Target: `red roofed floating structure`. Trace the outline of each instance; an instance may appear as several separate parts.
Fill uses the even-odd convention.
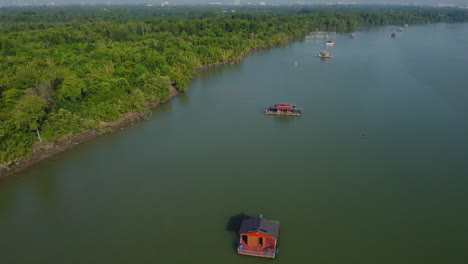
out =
[[[261,217],[257,218],[252,218],[246,219],[242,221],[239,233],[240,237],[239,245],[237,250],[239,254],[262,257],[271,258],[275,258],[279,250],[276,248],[279,231],[279,222],[265,219]]]
[[[294,109],[294,105],[290,104],[276,104],[275,106],[277,110],[290,110]]]
[[[295,106],[291,104],[277,104],[272,107],[270,107],[266,108],[265,113],[267,115],[284,115],[297,116],[301,116],[302,114],[302,110],[295,108]]]

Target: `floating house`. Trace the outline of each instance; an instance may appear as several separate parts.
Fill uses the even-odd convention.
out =
[[[326,51],[324,51],[326,50],[322,51],[318,54],[317,55],[318,57],[323,58],[332,58],[332,55]]]
[[[239,245],[237,250],[239,254],[246,255],[270,258],[275,258],[277,252],[278,254],[278,249],[276,248],[279,231],[279,222],[265,219],[262,217],[257,218],[252,218],[246,219],[242,221],[239,233],[240,233],[240,238]]]
[[[298,109],[296,109],[294,105],[290,104],[277,104],[272,107],[267,107],[265,111],[265,114],[268,115],[282,115],[297,116],[301,116],[302,114],[302,110]]]

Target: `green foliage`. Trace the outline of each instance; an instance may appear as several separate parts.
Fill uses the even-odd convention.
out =
[[[50,114],[48,118],[44,123],[42,136],[44,140],[49,141],[54,141],[61,138],[66,134],[71,135],[82,131],[84,122],[83,118],[79,117],[78,115],[74,114],[67,110],[63,109],[59,109],[59,111]]]
[[[138,64],[134,66],[133,75],[134,73],[135,77],[141,76],[143,74],[147,72],[147,71],[146,67],[142,66],[144,65]]]
[[[127,107],[128,111],[141,111],[143,110],[142,106],[145,102],[146,101],[146,97],[144,93],[139,89],[136,89],[132,91],[127,102]]]
[[[23,131],[13,131],[16,133],[12,134],[13,130],[8,131],[7,129],[8,136],[1,139],[0,144],[0,162],[6,165],[9,165],[18,158],[26,156],[31,154],[32,152],[31,146],[37,138],[30,133]]]
[[[17,65],[14,75],[11,75],[11,77],[5,80],[7,84],[8,87],[13,87],[17,89],[24,90],[28,88],[33,87],[36,82],[38,81],[38,77],[36,69],[33,69],[33,67],[29,65],[24,64],[22,65]]]
[[[121,106],[121,101],[116,101],[118,102],[102,102],[98,104],[90,106],[89,110],[88,111],[88,116],[92,119],[107,121],[113,121],[117,120],[120,116],[121,112],[120,110]]]
[[[221,7],[168,7],[163,8],[119,7],[95,8],[94,7],[16,8],[0,9],[0,128],[0,163],[9,164],[15,160],[31,153],[31,147],[42,131],[45,140],[54,140],[89,129],[102,129],[99,122],[117,120],[123,114],[130,111],[143,111],[143,105],[149,102],[163,102],[169,99],[172,85],[182,92],[187,89],[198,67],[229,61],[238,61],[248,50],[276,45],[316,30],[352,30],[360,25],[374,25],[431,22],[459,22],[468,21],[468,12],[454,9],[383,7],[352,8],[332,7],[238,7],[235,13],[227,12]]]
[[[58,95],[60,99],[67,99],[72,101],[76,101],[80,99],[82,95],[86,88],[84,81],[73,74],[69,74],[64,80],[59,90]]]
[[[14,120],[16,120],[17,128],[21,129],[25,128],[31,130],[38,130],[40,126],[42,120],[46,114],[45,110],[46,102],[41,97],[33,95],[27,95],[17,103],[15,110]]]
[[[24,93],[24,92],[18,89],[13,88],[4,92],[3,93],[3,102],[6,107],[9,107],[15,104],[18,100]]]
[[[170,91],[171,83],[169,78],[165,76],[155,76],[149,78],[145,80],[144,85],[144,90],[146,94],[150,95],[150,100],[152,101],[156,101],[165,102],[170,96]]]

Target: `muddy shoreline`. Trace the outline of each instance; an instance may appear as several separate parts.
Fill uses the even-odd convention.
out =
[[[60,153],[68,150],[80,144],[91,141],[94,139],[113,132],[120,130],[133,124],[138,121],[146,118],[145,111],[140,112],[128,112],[121,116],[118,121],[104,122],[100,122],[104,131],[92,130],[87,130],[74,135],[51,142],[37,142],[32,146],[33,154],[26,159],[18,161],[17,164],[13,164],[9,166],[8,170],[0,168],[0,180],[9,176],[12,176],[40,162]],[[155,103],[149,103],[143,106],[145,110],[150,110],[158,107],[161,103],[157,102]],[[173,86],[171,88],[171,94],[169,100],[181,93]]]
[[[33,154],[25,159],[19,161],[15,164],[10,165],[8,169],[4,167],[0,167],[0,180],[7,177],[12,176],[40,162],[58,154],[68,150],[80,144],[91,141],[94,139],[110,133],[114,132],[131,125],[135,122],[144,119],[146,116],[144,112],[130,112],[121,116],[118,121],[106,122],[101,122],[105,131],[89,130],[81,132],[72,136],[63,138],[52,142],[36,142],[33,146]],[[296,38],[290,39],[281,44],[251,49],[234,61],[226,61],[198,67],[195,72],[201,72],[226,65],[240,63],[242,59],[249,55],[251,52],[280,46],[288,43],[298,38],[297,36]],[[143,106],[147,111],[158,107],[161,103],[150,103]],[[181,93],[175,86],[172,86],[171,91],[171,95],[168,101],[174,97]]]

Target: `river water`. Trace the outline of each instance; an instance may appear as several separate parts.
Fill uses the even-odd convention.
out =
[[[358,263],[363,264],[468,263],[468,71],[468,24],[411,25],[393,39],[389,36],[398,26],[367,28],[357,31],[355,40],[348,38],[348,34],[331,35],[337,44],[326,49],[335,57],[326,61],[313,56],[325,48],[325,39],[302,40],[283,47],[253,52],[242,63],[218,68],[202,73],[195,79],[188,92],[155,110],[150,119],[83,145],[0,182],[0,263],[58,263],[270,263],[271,260],[238,255],[235,251],[236,236],[230,221],[240,214],[263,217],[281,222],[276,263]],[[292,103],[304,109],[303,117],[283,118],[264,115],[264,108],[275,103]]]

